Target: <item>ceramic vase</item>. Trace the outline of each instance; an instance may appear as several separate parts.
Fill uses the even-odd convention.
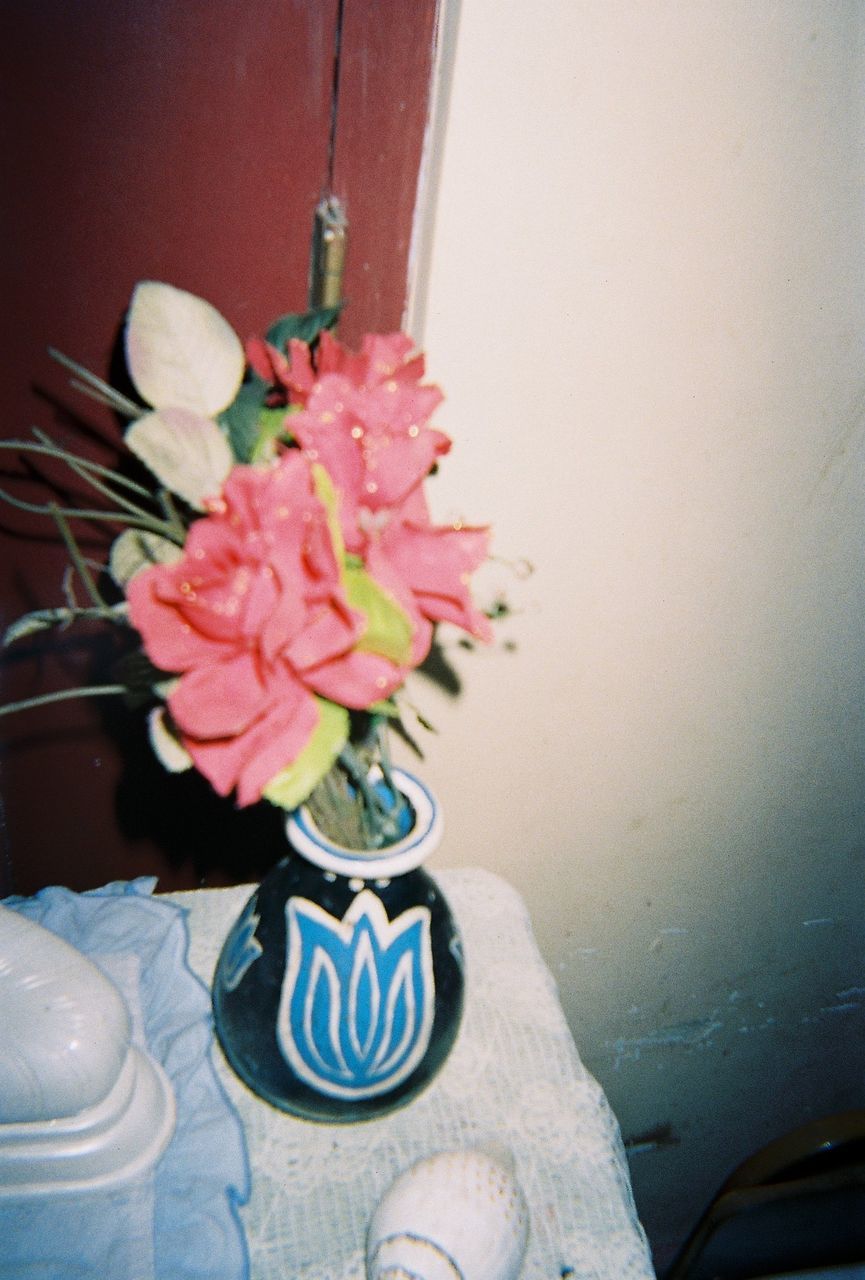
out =
[[[375,851],[345,849],[327,838],[304,807],[288,817],[287,832],[290,851],[253,893],[224,943],[214,979],[213,1003],[217,1035],[231,1066],[253,1091],[278,1108],[305,1119],[333,1123],[371,1119],[410,1101],[426,1086],[444,1062],[456,1038],[463,1006],[463,958],[457,927],[441,890],[421,865],[439,843],[443,826],[436,799],[417,778],[395,769],[394,782],[407,801],[412,822],[398,842]]]

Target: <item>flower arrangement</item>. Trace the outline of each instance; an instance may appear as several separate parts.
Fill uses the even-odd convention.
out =
[[[198,769],[218,793],[245,807],[263,798],[289,811],[306,802],[330,837],[347,846],[375,848],[393,841],[401,827],[400,801],[391,782],[386,727],[401,718],[399,695],[408,674],[427,659],[437,623],[447,621],[482,641],[491,639],[490,619],[471,602],[470,577],[488,555],[488,529],[432,523],[423,487],[452,442],[429,422],[443,395],[424,381],[425,361],[404,333],[364,337],[359,354],[347,351],[331,333],[338,308],[285,316],[245,346],[209,302],[167,284],[146,280],[134,290],[125,328],[125,361],[139,404],[62,355],[57,357],[76,374],[76,385],[129,420],[124,444],[154,480],[148,484],[61,448],[39,430],[33,440],[3,441],[1,447],[58,459],[108,505],[101,507],[37,506],[3,491],[7,502],[52,516],[71,556],[63,607],[30,612],[6,630],[5,645],[52,626],[95,617],[132,629],[141,642],[136,662],[126,663],[118,683],[48,694],[4,707],[3,712],[78,694],[121,694],[149,701],[149,733],[158,758],[171,770]],[[104,520],[120,528],[109,553],[107,590],[98,569],[84,557],[71,528],[75,520]]]

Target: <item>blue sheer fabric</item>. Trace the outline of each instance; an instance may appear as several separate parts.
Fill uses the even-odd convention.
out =
[[[238,1209],[248,1199],[251,1181],[241,1119],[223,1091],[211,1061],[213,1041],[209,992],[186,964],[188,940],[185,909],[152,896],[156,879],[143,878],[80,894],[58,887],[47,888],[33,898],[9,898],[3,903],[65,939],[95,962],[120,989],[132,1013],[135,1041],[163,1066],[172,1084],[177,1104],[177,1126],[172,1139],[155,1170],[111,1189],[15,1199],[0,1198],[0,1279],[12,1280],[249,1280],[248,1253]]]

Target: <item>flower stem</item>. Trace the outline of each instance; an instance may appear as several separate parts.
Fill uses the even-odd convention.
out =
[[[96,478],[100,475],[105,476],[146,497],[150,497],[147,490],[110,469],[101,467],[77,456],[55,448],[49,438],[36,428],[35,435],[53,450],[51,455],[65,462],[71,471],[97,492],[117,504],[130,514],[147,519],[153,518],[151,513],[114,490],[111,486]]]
[[[102,696],[124,694],[127,687],[121,684],[112,685],[92,686],[58,691],[6,704],[0,706],[0,717],[16,712],[52,703],[80,697]]]
[[[82,555],[75,539],[59,507],[53,504],[49,504],[50,513],[54,519],[71,560],[81,579],[94,605],[98,608],[105,608],[106,604],[99,591],[95,580]]]
[[[138,526],[165,537],[179,545],[183,545],[187,531],[175,508],[160,499],[160,505],[166,517],[165,523],[143,507],[116,491],[114,485],[151,501],[153,496],[148,489],[118,472],[63,449],[54,443],[48,435],[37,428],[33,428],[38,444],[23,440],[0,441],[0,449],[13,449],[18,452],[39,454],[64,463],[75,474],[97,492],[123,508],[122,512],[103,513],[67,508],[65,512],[70,518],[106,518],[127,523],[136,522]],[[49,514],[48,509],[16,499],[4,491],[0,491],[0,496],[12,505],[41,514]],[[111,483],[104,483],[96,477],[102,477]]]
[[[166,535],[183,547],[188,531],[178,510],[171,494],[167,489],[161,488],[157,496],[160,506],[167,521],[167,527],[173,528],[176,532],[176,536],[172,535]]]
[[[130,400],[78,363],[57,350],[49,347],[49,355],[81,379],[85,385],[79,388],[96,399],[107,403],[127,418],[137,418],[147,411],[143,407]]]
[[[33,453],[51,457],[70,465],[74,465],[105,477],[146,499],[151,497],[149,491],[143,486],[114,470],[70,452],[56,445],[45,433],[38,429],[33,429],[39,443],[16,439],[0,440],[0,449],[13,450],[17,452]]]
[[[393,781],[386,749],[379,755],[382,775],[391,797],[390,803],[370,784],[367,772],[361,760],[350,744],[346,744],[340,754],[340,761],[350,775],[360,794],[363,804],[363,821],[371,848],[379,848],[397,839],[400,827],[400,819],[405,801]],[[381,751],[381,737],[378,744]]]
[[[65,518],[95,521],[105,521],[129,527],[142,529],[162,536],[178,545],[183,545],[183,536],[175,526],[154,516],[134,516],[128,513],[95,509],[61,508],[53,504],[36,504],[15,497],[0,487],[0,500],[4,501],[15,508],[40,515],[53,516],[55,510],[60,511]]]

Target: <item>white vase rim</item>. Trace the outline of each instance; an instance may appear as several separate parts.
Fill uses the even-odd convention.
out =
[[[309,861],[322,869],[339,875],[368,880],[386,879],[416,869],[439,845],[443,831],[443,820],[440,805],[428,787],[415,776],[402,769],[396,768],[391,771],[394,782],[410,804],[414,813],[414,821],[408,833],[398,841],[381,849],[361,850],[345,847],[328,838],[315,822],[307,806],[303,805],[289,815],[286,824],[287,835],[294,849]]]

